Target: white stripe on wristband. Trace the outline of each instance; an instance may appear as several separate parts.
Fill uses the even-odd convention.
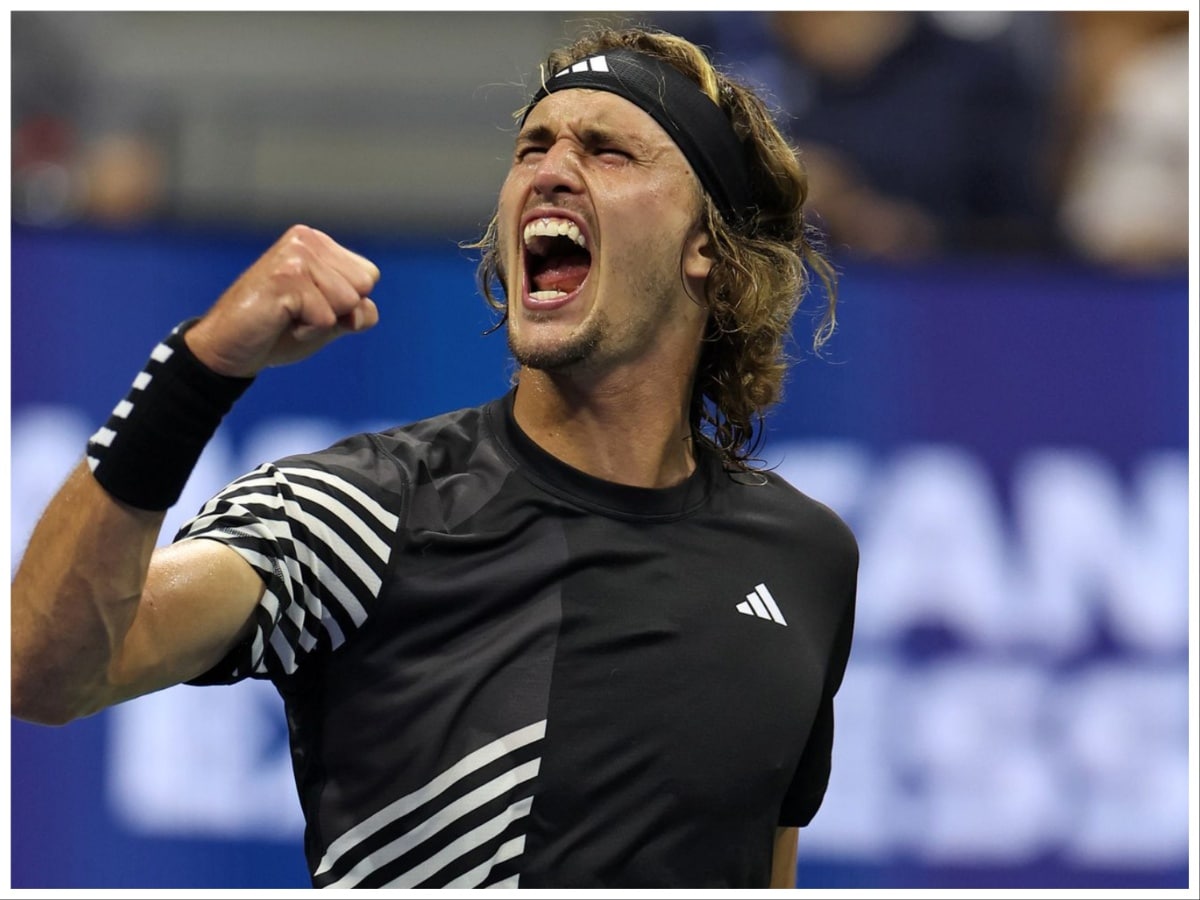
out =
[[[89,441],[89,450],[93,444],[105,448],[110,447],[117,432],[106,426],[100,428]],[[146,371],[142,371],[134,379],[129,396],[137,398],[152,381],[153,376]],[[112,418],[126,420],[134,409],[134,403],[127,399],[122,399],[110,414]],[[166,362],[174,352],[171,348],[160,342],[150,354],[150,360],[161,363]],[[89,453],[87,460],[90,469],[94,474],[101,459]],[[170,334],[182,333],[183,326],[177,326]]]
[[[115,407],[107,422],[88,440],[87,463],[97,481],[115,498],[140,509],[162,511],[176,503],[198,458],[224,416],[254,379],[224,376],[210,370],[191,353],[182,335],[199,319],[192,319],[176,327],[171,334],[154,348],[144,370],[136,377],[128,394]]]

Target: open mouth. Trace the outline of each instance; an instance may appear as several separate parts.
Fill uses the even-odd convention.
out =
[[[561,305],[577,293],[589,274],[592,258],[588,249],[586,236],[575,221],[562,217],[546,216],[531,220],[524,226],[525,267],[528,285],[526,301],[535,307],[546,308]]]

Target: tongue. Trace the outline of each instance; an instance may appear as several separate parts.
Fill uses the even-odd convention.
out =
[[[563,258],[555,260],[535,274],[532,279],[536,291],[554,290],[566,293],[570,293],[579,287],[587,276],[590,266],[588,262]]]

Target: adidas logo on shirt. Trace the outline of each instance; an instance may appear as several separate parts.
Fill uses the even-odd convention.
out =
[[[759,583],[753,591],[746,595],[746,601],[738,604],[736,608],[740,613],[772,621],[783,626],[787,625],[786,621],[770,592],[764,583]]]

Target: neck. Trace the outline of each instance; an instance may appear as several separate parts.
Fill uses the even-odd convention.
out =
[[[686,479],[696,469],[689,422],[690,378],[685,375],[665,373],[661,378],[627,377],[615,373],[600,380],[586,381],[574,375],[523,368],[519,374],[513,413],[523,432],[543,449],[569,465],[594,477],[627,485],[652,488],[669,487]]]

